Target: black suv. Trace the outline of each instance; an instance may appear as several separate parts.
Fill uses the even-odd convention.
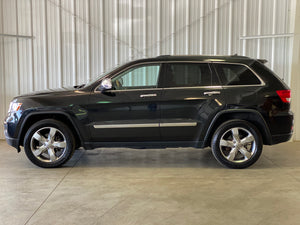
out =
[[[35,164],[42,167],[57,167],[68,161],[76,148],[82,147],[88,149],[103,147],[192,147],[203,148],[211,145],[213,154],[220,163],[230,168],[245,168],[257,161],[262,151],[262,144],[271,145],[287,141],[291,138],[293,127],[293,115],[290,109],[290,90],[274,73],[264,66],[263,61],[235,55],[233,56],[162,56],[134,61],[119,67],[92,82],[69,89],[64,89],[24,95],[14,98],[10,105],[7,117],[4,124],[6,141],[20,151],[20,146],[24,146],[27,157]]]

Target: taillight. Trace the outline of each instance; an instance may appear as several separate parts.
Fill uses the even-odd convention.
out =
[[[281,98],[282,102],[287,103],[289,103],[291,98],[291,91],[289,90],[277,90],[276,92],[280,98]]]

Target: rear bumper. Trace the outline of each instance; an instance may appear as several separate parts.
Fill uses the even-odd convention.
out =
[[[271,143],[272,145],[282,143],[282,142],[286,142],[290,140],[293,134],[292,132],[287,134],[272,135],[272,143]]]

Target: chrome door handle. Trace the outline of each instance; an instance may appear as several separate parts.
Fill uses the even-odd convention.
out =
[[[209,92],[204,92],[204,95],[212,96],[213,95],[219,94],[222,92],[218,91],[213,91]]]
[[[139,98],[151,97],[155,97],[158,95],[156,94],[143,94],[139,96],[141,97]]]

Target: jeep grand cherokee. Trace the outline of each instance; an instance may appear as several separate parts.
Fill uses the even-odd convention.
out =
[[[231,168],[245,168],[256,162],[261,154],[263,145],[272,145],[289,140],[292,134],[293,120],[293,115],[290,110],[290,90],[282,81],[259,60],[234,55],[236,56],[162,56],[134,61],[119,67],[90,83],[69,89],[55,90],[24,95],[14,98],[10,105],[7,117],[4,122],[6,141],[20,151],[20,146],[23,146],[27,157],[35,164],[41,167],[55,167],[60,166],[69,160],[76,148],[82,147],[86,149],[101,147],[191,147],[202,148],[210,146],[215,157],[221,164]]]

